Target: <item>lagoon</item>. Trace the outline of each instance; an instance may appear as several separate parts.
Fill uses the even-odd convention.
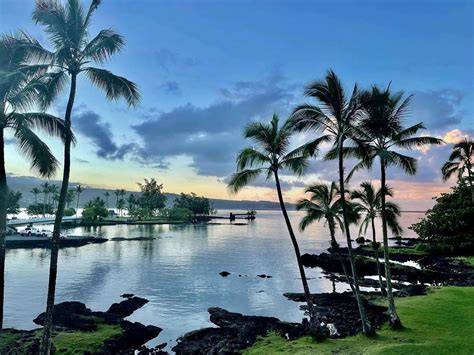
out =
[[[92,235],[110,238],[128,238],[145,237],[151,240],[112,241],[75,248],[64,248],[60,250],[57,292],[57,302],[74,300],[83,302],[93,310],[105,310],[114,302],[120,301],[121,293],[132,293],[151,301],[131,316],[130,320],[162,327],[163,331],[151,344],[166,342],[172,346],[177,337],[188,331],[212,325],[208,319],[207,307],[218,306],[228,310],[247,314],[273,316],[289,321],[300,321],[303,316],[298,303],[287,300],[282,294],[286,292],[300,292],[301,286],[292,247],[280,211],[258,211],[257,219],[245,225],[237,225],[228,223],[207,225],[120,225],[95,228],[77,228],[66,231],[73,235]],[[49,261],[49,249],[9,249],[6,256],[6,273],[5,326],[29,329],[36,327],[31,319],[44,310],[46,296]],[[323,223],[313,225],[303,233],[297,233],[302,253],[320,253],[329,246],[328,233]],[[307,269],[312,292],[331,292],[333,285],[324,276],[321,269]],[[405,236],[415,236],[407,227],[421,218],[424,213],[404,213],[400,221],[405,230]],[[290,215],[296,230],[303,213],[292,211]],[[338,291],[346,290],[347,286],[341,283],[336,285]],[[230,276],[224,278],[218,274],[224,270],[230,272]],[[258,278],[257,274],[269,274],[272,278]],[[228,215],[229,211],[219,211],[218,214]]]

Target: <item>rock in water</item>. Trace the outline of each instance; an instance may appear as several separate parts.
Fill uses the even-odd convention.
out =
[[[123,318],[127,317],[133,313],[133,312],[142,307],[150,301],[143,298],[137,297],[130,297],[118,303],[113,303],[110,307],[105,313],[111,313]]]
[[[223,276],[221,277],[226,277],[230,275],[230,272],[224,271],[220,272],[219,275]]]

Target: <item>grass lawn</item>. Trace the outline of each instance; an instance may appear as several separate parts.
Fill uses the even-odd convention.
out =
[[[375,338],[369,339],[362,335],[336,340],[331,339],[318,344],[308,337],[301,338],[294,341],[287,341],[277,335],[273,334],[259,340],[255,345],[244,352],[246,355],[265,354],[408,354],[412,355],[419,354],[474,354],[474,287],[446,287],[445,288],[435,289],[426,296],[409,297],[396,300],[400,317],[405,326],[403,331],[392,331],[385,327],[379,331]]]

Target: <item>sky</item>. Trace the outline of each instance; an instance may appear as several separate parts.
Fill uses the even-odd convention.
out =
[[[79,81],[72,121],[78,144],[73,148],[71,180],[95,187],[137,189],[137,182],[152,177],[163,183],[167,192],[194,192],[214,198],[276,200],[273,182],[261,180],[235,196],[226,190],[226,180],[235,170],[235,156],[247,144],[242,137],[243,126],[255,120],[269,120],[274,112],[285,119],[296,105],[308,101],[303,94],[305,86],[312,81],[322,79],[329,68],[339,75],[348,91],[356,83],[365,89],[374,84],[384,86],[391,82],[391,88],[415,95],[406,125],[423,121],[427,129],[424,133],[444,138],[448,144],[409,153],[418,159],[418,175],[409,177],[394,168],[388,171],[389,184],[395,189],[395,197],[405,209],[423,209],[433,205],[432,197],[448,189],[449,185],[441,182],[440,167],[449,155],[452,143],[474,132],[474,2],[457,0],[371,1],[195,0],[166,1],[156,0],[103,0],[92,21],[91,37],[103,28],[111,28],[125,37],[126,44],[122,52],[112,58],[104,67],[137,83],[142,97],[140,104],[131,109],[122,102],[110,102],[83,77]],[[31,21],[34,0],[0,0],[0,33],[10,33],[20,29],[27,31],[47,47],[51,45],[41,28]],[[306,177],[297,179],[289,175],[284,176],[285,197],[291,202],[303,197],[304,184],[331,181],[337,178],[334,163],[315,158]],[[33,175],[26,160],[19,155],[15,144],[8,144],[6,152],[7,172],[16,175]],[[67,96],[66,90],[48,111],[60,117],[64,115]],[[378,178],[377,171],[359,173],[352,182]],[[60,142],[46,138],[57,157],[62,160]],[[296,137],[297,143],[311,137]]]

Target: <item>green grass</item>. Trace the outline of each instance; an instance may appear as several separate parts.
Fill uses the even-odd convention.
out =
[[[53,341],[57,353],[65,355],[80,354],[88,352],[94,354],[102,351],[104,341],[108,339],[121,334],[123,329],[118,325],[113,325],[99,324],[97,331],[91,332],[72,331],[68,332],[61,332],[54,336]]]
[[[474,256],[469,256],[467,257],[457,257],[456,259],[460,260],[472,266],[474,266]]]
[[[425,296],[409,297],[396,300],[399,314],[405,326],[405,330],[393,331],[385,327],[379,331],[375,338],[369,339],[362,335],[336,340],[330,339],[322,343],[316,343],[309,337],[305,337],[292,341],[287,341],[275,334],[260,339],[255,345],[243,353],[247,355],[266,354],[290,354],[294,355],[311,354],[422,354],[474,354],[474,288],[450,287],[438,289]]]

